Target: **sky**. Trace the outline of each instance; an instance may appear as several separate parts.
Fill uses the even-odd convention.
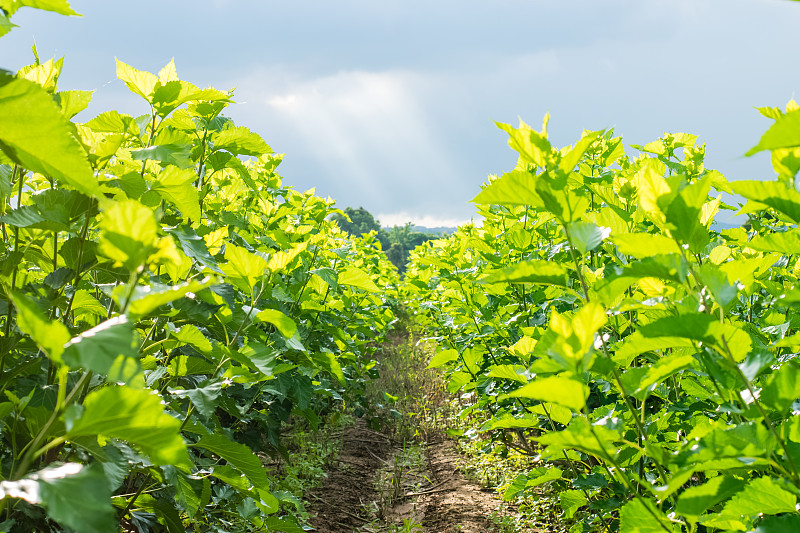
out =
[[[31,45],[35,42],[42,58],[66,56],[60,89],[96,89],[91,107],[76,118],[84,121],[110,108],[138,116],[149,109],[115,77],[115,57],[141,70],[156,72],[174,57],[179,77],[202,87],[235,88],[236,103],[225,111],[235,122],[261,134],[275,152],[286,154],[279,171],[287,185],[337,199],[337,207],[364,207],[387,225],[411,222],[428,226],[449,226],[469,220],[476,212],[470,201],[490,175],[512,170],[517,158],[494,121],[517,125],[520,119],[538,128],[545,113],[550,112],[549,138],[557,147],[575,143],[583,130],[613,129],[628,144],[645,144],[668,132],[691,132],[707,143],[706,167],[719,169],[729,180],[773,178],[768,156],[742,157],[770,125],[753,107],[782,106],[800,95],[800,58],[797,54],[800,3],[783,0],[304,0],[163,0],[155,1],[71,0],[71,5],[83,17],[67,17],[24,8],[11,20],[19,26],[0,40],[0,67],[13,70],[32,62]]]

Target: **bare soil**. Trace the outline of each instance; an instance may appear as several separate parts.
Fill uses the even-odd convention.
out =
[[[422,459],[418,465],[398,468],[409,455],[409,445],[404,447],[387,436],[369,429],[361,422],[344,429],[342,452],[330,470],[326,482],[310,496],[310,510],[313,517],[311,523],[319,533],[367,533],[393,531],[392,524],[398,532],[403,525],[418,524],[422,527],[410,531],[430,533],[484,533],[497,530],[491,517],[500,510],[501,503],[493,493],[466,479],[459,468],[460,456],[454,441],[440,436],[431,436],[427,442],[416,444],[417,456]]]

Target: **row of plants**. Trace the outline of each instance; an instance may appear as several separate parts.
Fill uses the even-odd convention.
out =
[[[365,397],[365,383],[377,376],[373,353],[394,320],[398,275],[370,234],[354,239],[341,231],[330,216],[339,212],[329,200],[285,186],[276,170],[281,160],[259,135],[223,116],[234,92],[198,87],[179,78],[172,61],[155,75],[117,61],[117,77],[142,100],[142,115],[109,110],[82,124],[72,120],[90,104],[92,92],[58,88],[64,58],[41,61],[34,47],[35,62],[16,73],[0,72],[0,419],[0,531],[78,531],[92,533],[119,531],[301,531],[302,494],[269,468],[270,457],[286,453],[280,433],[287,424],[312,431],[346,405],[361,414],[372,409]],[[7,33],[14,12],[26,5],[74,15],[65,0],[0,2],[0,27]]]
[[[797,498],[800,493],[800,389],[798,301],[800,197],[796,185],[800,147],[800,108],[792,100],[785,110],[764,107],[758,110],[774,122],[749,154],[770,150],[777,177],[770,181],[728,181],[720,172],[704,167],[705,148],[690,134],[669,134],[630,153],[613,131],[584,131],[576,144],[559,149],[548,141],[546,116],[541,130],[500,124],[519,158],[513,171],[491,178],[474,200],[484,220],[482,226],[465,225],[449,238],[426,243],[414,252],[404,280],[409,306],[439,346],[429,366],[444,369],[449,391],[470,400],[459,415],[478,424],[464,436],[487,440],[488,448],[512,449],[539,459],[538,464],[509,483],[503,496],[510,501],[523,501],[544,486],[557,492],[564,520],[583,518],[572,530],[643,532],[757,531],[762,533],[800,530]],[[724,202],[721,193],[734,193],[748,199],[738,212],[748,218],[744,226],[724,229],[714,223],[720,210],[735,210]]]

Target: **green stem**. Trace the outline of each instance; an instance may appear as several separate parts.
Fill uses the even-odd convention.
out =
[[[66,408],[70,405],[78,393],[91,378],[92,372],[86,370],[66,398],[63,405],[60,409],[55,409],[48,420],[33,440],[24,448],[19,451],[25,453],[11,479],[16,480],[24,476],[34,459],[40,455],[39,450],[41,444],[52,426]]]

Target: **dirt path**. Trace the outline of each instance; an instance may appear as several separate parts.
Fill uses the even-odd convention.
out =
[[[311,523],[318,533],[349,533],[360,529],[374,520],[372,505],[379,498],[373,482],[377,472],[382,468],[393,454],[394,447],[391,438],[366,427],[362,420],[344,429],[342,450],[328,471],[325,483],[310,494]]]
[[[454,442],[440,437],[433,437],[428,442],[403,446],[384,435],[366,428],[362,421],[344,430],[342,452],[330,470],[326,482],[310,496],[312,524],[319,533],[364,533],[398,531],[407,531],[433,533],[484,533],[498,530],[491,519],[502,505],[491,492],[484,491],[478,485],[467,480],[460,471],[459,462],[460,457]]]

